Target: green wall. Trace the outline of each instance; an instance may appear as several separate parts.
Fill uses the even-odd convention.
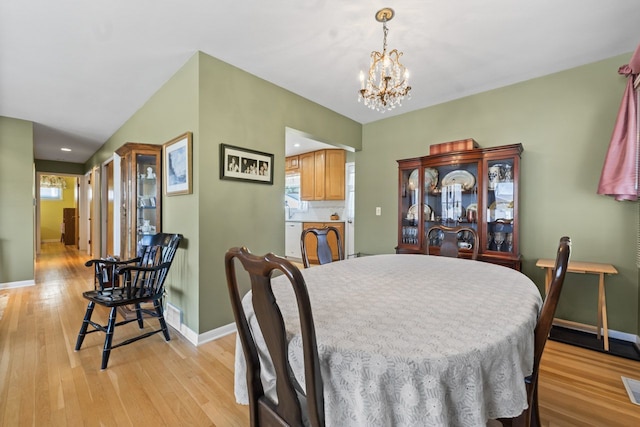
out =
[[[509,86],[368,124],[363,127],[363,150],[356,153],[356,250],[367,253],[392,253],[397,242],[397,159],[427,155],[431,144],[473,137],[483,147],[520,143],[524,146],[520,179],[521,252],[524,260],[523,271],[542,289],[544,285],[543,271],[534,267],[537,258],[554,258],[559,238],[567,234],[573,239],[572,259],[615,264],[620,274],[606,278],[609,328],[635,334],[638,330],[638,271],[636,265],[636,232],[638,225],[638,204],[613,200],[596,194],[599,177],[626,81],[617,73],[618,67],[628,61],[630,53],[540,78]],[[597,280],[596,276],[569,274],[566,280],[557,317],[592,324],[596,323]],[[383,216],[375,216],[376,206],[382,207]]]
[[[199,142],[198,125],[198,56],[193,56],[179,71],[156,92],[89,160],[85,165],[85,171],[93,166],[101,164],[112,156],[116,149],[128,142],[135,142],[161,145],[177,136],[189,131],[193,132],[194,159],[197,155]],[[199,236],[197,213],[199,183],[196,176],[193,183],[194,194],[168,197],[163,194],[162,201],[162,232],[182,233],[185,239],[176,255],[166,283],[167,300],[182,309],[184,313],[183,322],[196,332],[198,325],[197,309],[198,295],[198,265],[197,251]]]
[[[201,240],[199,255],[200,275],[200,332],[233,322],[223,265],[224,253],[232,246],[246,246],[257,255],[272,252],[284,254],[284,226],[283,215],[285,140],[285,128],[290,127],[309,134],[320,140],[337,145],[359,149],[362,140],[361,125],[301,97],[204,54],[200,54],[200,134],[202,142],[199,147],[199,179],[201,186],[199,197],[199,213]],[[274,154],[274,185],[269,185],[223,180],[219,180],[219,146],[223,143]]]
[[[73,208],[76,206],[75,193],[75,178],[69,177],[65,177],[66,187],[63,191],[63,198],[60,200],[40,199],[40,237],[41,241],[59,241],[61,236],[61,224],[63,221],[63,208]]]
[[[31,122],[4,117],[0,117],[0,273],[0,284],[13,282],[30,281],[34,279],[34,202],[33,133],[33,126]]]
[[[163,231],[182,233],[186,239],[174,262],[167,284],[168,300],[182,310],[184,323],[193,331],[203,333],[234,322],[229,303],[223,261],[225,251],[232,246],[245,245],[256,253],[284,253],[284,231],[283,212],[285,127],[293,127],[324,141],[356,149],[361,147],[361,125],[294,94],[202,53],[197,53],[141,108],[123,125],[85,165],[87,170],[109,158],[116,148],[129,141],[161,144],[186,131],[193,131],[193,195],[163,197]],[[274,154],[274,185],[269,185],[219,180],[219,143],[235,145]]]
[[[36,172],[46,172],[52,174],[69,174],[84,175],[84,165],[79,163],[65,162],[35,159],[35,168]]]

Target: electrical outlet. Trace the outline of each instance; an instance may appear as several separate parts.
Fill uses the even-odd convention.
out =
[[[376,207],[376,216],[380,216],[381,214],[381,207]]]

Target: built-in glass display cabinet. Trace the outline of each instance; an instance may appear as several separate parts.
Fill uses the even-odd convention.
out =
[[[461,256],[471,257],[473,246],[478,244],[479,260],[503,265],[520,270],[520,262],[518,223],[518,185],[521,155],[523,148],[520,143],[506,146],[473,149],[443,153],[398,161],[399,169],[398,240],[397,253],[426,253],[428,244],[430,253],[438,254],[441,236],[435,230],[429,233],[429,228],[440,223],[451,227],[462,225],[469,226],[478,232],[477,243],[469,232],[461,232],[458,237]]]
[[[138,246],[143,236],[155,234],[161,231],[161,163],[162,145],[127,143],[115,151],[121,158],[121,258],[126,259],[134,258],[137,254]]]

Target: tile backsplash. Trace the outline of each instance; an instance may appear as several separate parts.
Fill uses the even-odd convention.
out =
[[[320,222],[331,221],[330,216],[335,213],[339,214],[339,220],[344,220],[346,212],[345,201],[310,201],[303,203],[307,206],[302,206],[302,208],[297,210],[292,209],[289,218],[287,218],[288,213],[288,209],[285,209],[285,220],[296,221],[307,221]]]

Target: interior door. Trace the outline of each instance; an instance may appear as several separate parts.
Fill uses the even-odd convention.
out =
[[[64,245],[76,245],[76,208],[63,208],[64,237]]]
[[[106,253],[110,255],[114,254],[114,221],[115,223],[114,210],[114,162],[111,161],[105,165],[106,180],[105,178],[107,201],[107,213],[105,221],[106,223]]]

